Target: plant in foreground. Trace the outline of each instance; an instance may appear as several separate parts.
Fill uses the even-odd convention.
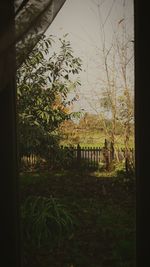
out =
[[[57,199],[52,197],[53,196],[48,197],[36,196],[29,196],[22,205],[21,210],[22,223],[23,241],[24,245],[27,244],[31,244],[34,246],[39,247],[47,245],[51,247],[55,244],[59,244],[62,240],[68,237],[72,234],[74,223],[73,217],[63,204],[59,203]]]

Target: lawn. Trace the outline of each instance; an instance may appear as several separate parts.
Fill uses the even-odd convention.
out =
[[[30,196],[50,197],[55,199],[65,207],[68,212],[72,216],[73,226],[66,235],[64,233],[61,239],[57,242],[50,240],[48,244],[39,247],[26,242],[26,236],[24,236],[24,267],[87,267],[135,267],[135,261],[135,189],[133,185],[125,186],[125,177],[123,173],[119,175],[115,172],[109,173],[65,171],[52,171],[48,173],[32,173],[20,174],[20,185],[21,205],[23,205],[26,199]],[[22,229],[27,226],[22,224]]]
[[[76,133],[77,140],[72,143],[71,138],[67,140],[64,140],[60,142],[60,145],[69,145],[70,143],[70,142],[75,145],[76,145],[79,143],[81,147],[103,147],[105,141],[106,135],[100,131],[92,131],[94,130],[88,131],[84,130],[84,131],[77,134]],[[118,148],[122,148],[124,147],[124,143],[123,136],[117,135],[115,136],[116,142],[116,147]],[[131,135],[129,144],[132,149],[134,146],[134,137],[135,136]]]

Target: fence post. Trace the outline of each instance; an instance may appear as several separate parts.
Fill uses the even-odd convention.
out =
[[[114,145],[112,141],[110,144],[110,151],[111,155],[110,160],[113,161],[114,159]]]
[[[109,170],[109,162],[110,164],[109,159],[109,154],[108,147],[108,143],[107,139],[105,139],[104,148],[104,152],[105,162],[105,166],[106,170]]]
[[[81,162],[81,148],[79,144],[77,146],[77,168],[80,168]]]

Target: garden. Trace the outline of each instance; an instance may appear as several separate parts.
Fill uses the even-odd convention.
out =
[[[23,266],[42,267],[54,266],[58,267],[80,267],[84,266],[89,267],[108,267],[112,266],[121,267],[131,267],[135,266],[136,233],[136,220],[135,215],[136,211],[135,192],[135,181],[133,176],[127,178],[124,171],[118,170],[118,171],[107,173],[75,171],[53,171],[50,173],[24,173],[20,174],[21,184],[21,207],[22,229],[23,259]]]
[[[23,267],[112,267],[135,267],[136,198],[134,153],[131,157],[129,152],[131,148],[133,153],[134,133],[133,113],[126,97],[121,98],[118,108],[119,114],[118,119],[115,115],[112,121],[105,116],[105,109],[112,111],[112,107],[109,100],[110,95],[104,96],[103,107],[103,118],[72,111],[72,105],[79,99],[75,89],[81,85],[78,75],[82,70],[82,63],[79,57],[75,57],[69,41],[66,34],[62,39],[57,40],[60,46],[59,52],[54,52],[51,47],[55,41],[53,36],[48,37],[42,36],[40,41],[22,65],[17,71],[17,98],[18,120],[18,141],[19,151],[18,155],[19,171],[21,232]],[[68,149],[61,146],[76,146],[74,155],[75,165],[69,165]],[[123,156],[115,158],[115,152],[123,145]],[[86,162],[94,163],[94,167],[87,168]],[[73,92],[72,99],[68,99],[69,92]],[[98,144],[101,148],[92,147]],[[79,161],[85,164],[78,165]],[[121,144],[117,143],[117,137]],[[102,152],[104,157],[102,161]]]

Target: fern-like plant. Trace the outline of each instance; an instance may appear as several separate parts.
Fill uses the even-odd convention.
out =
[[[26,243],[35,245],[39,247],[43,246],[48,245],[52,246],[53,244],[57,244],[65,238],[69,237],[72,233],[74,222],[73,217],[63,204],[59,203],[58,199],[52,197],[52,196],[48,197],[38,196],[29,196],[23,204],[21,208],[22,224],[23,238],[23,242]]]

